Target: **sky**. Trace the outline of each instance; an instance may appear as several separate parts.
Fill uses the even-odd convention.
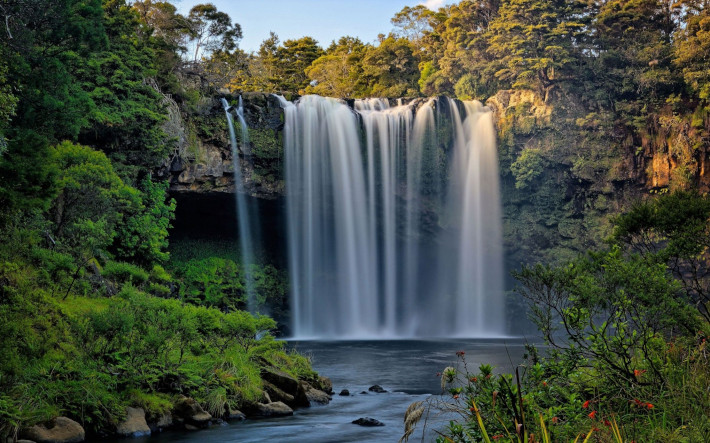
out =
[[[388,34],[393,28],[389,20],[405,6],[424,4],[432,9],[436,9],[444,4],[444,0],[252,0],[173,0],[179,12],[186,15],[195,4],[212,3],[221,11],[225,12],[242,27],[243,37],[238,46],[247,52],[257,51],[262,41],[268,38],[270,31],[276,32],[282,42],[286,40],[310,36],[316,39],[322,47],[327,47],[334,40],[346,35],[358,37],[365,43],[375,43],[379,33]]]

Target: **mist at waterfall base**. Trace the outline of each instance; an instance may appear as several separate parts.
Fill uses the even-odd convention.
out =
[[[391,107],[386,99],[355,100],[352,108],[340,100],[306,95],[293,104],[280,97],[285,116],[284,133],[288,258],[291,287],[292,330],[295,338],[326,339],[501,336],[505,333],[501,220],[497,153],[491,112],[476,102],[460,102],[445,98],[416,101]]]

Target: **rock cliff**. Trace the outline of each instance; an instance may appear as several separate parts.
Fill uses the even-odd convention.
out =
[[[547,262],[568,259],[578,252],[597,245],[610,232],[609,216],[629,206],[631,202],[649,193],[693,182],[705,190],[710,189],[710,174],[707,170],[708,144],[692,144],[691,140],[697,140],[697,128],[677,117],[655,116],[643,132],[616,127],[608,115],[589,114],[580,104],[562,97],[549,97],[547,102],[531,91],[499,91],[485,103],[494,112],[498,134],[502,193],[504,212],[504,233],[509,267],[514,268],[533,259]],[[185,146],[164,164],[158,174],[169,179],[171,193],[234,193],[234,174],[226,120],[219,98],[203,100],[197,108],[183,114],[187,134]],[[249,129],[249,155],[239,151],[246,193],[260,199],[278,199],[284,194],[283,157],[283,112],[276,97],[261,93],[243,94],[244,113]],[[238,97],[226,95],[228,102],[236,104]],[[415,99],[415,109],[427,99]]]

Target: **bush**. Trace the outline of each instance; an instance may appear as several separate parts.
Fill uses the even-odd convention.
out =
[[[122,262],[108,261],[104,267],[102,273],[103,276],[119,284],[130,283],[137,285],[141,285],[149,279],[149,275],[147,271],[133,264]]]
[[[615,230],[608,249],[585,254],[561,266],[525,266],[513,275],[522,283],[518,291],[528,302],[530,315],[542,334],[546,347],[542,356],[534,346],[529,346],[525,363],[512,375],[494,376],[489,366],[481,366],[479,373],[469,373],[461,351],[457,367],[446,368],[442,375],[442,388],[447,391],[442,398],[431,401],[429,406],[459,413],[464,419],[449,423],[440,441],[467,442],[501,438],[508,441],[568,441],[593,433],[598,441],[708,441],[710,437],[710,396],[710,369],[706,338],[710,333],[710,325],[707,320],[707,296],[710,279],[707,269],[708,237],[710,230],[710,200],[695,193],[679,192],[635,206],[630,212],[617,218]],[[413,431],[413,423],[423,415],[424,405],[414,404],[408,412],[407,438]]]

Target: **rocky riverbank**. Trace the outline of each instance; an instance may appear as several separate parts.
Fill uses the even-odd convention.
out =
[[[296,378],[270,365],[263,365],[261,371],[264,389],[261,401],[255,402],[245,402],[239,410],[230,409],[228,405],[223,406],[224,413],[220,416],[214,416],[206,411],[202,405],[192,398],[181,396],[176,399],[171,410],[159,415],[148,414],[142,407],[127,407],[124,419],[115,425],[115,429],[107,429],[100,435],[88,435],[80,423],[67,417],[56,417],[48,422],[38,424],[21,430],[17,439],[10,437],[7,442],[42,443],[74,443],[94,440],[112,435],[125,438],[145,437],[168,430],[194,432],[227,422],[249,419],[268,419],[293,415],[294,409],[327,404],[331,401],[333,393],[332,382],[326,377],[308,381]]]

